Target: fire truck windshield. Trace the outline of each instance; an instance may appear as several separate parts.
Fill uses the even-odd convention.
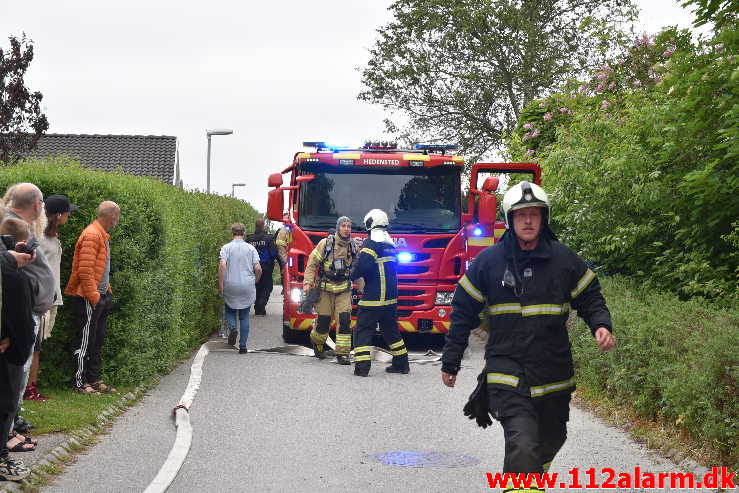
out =
[[[375,208],[383,209],[388,215],[390,221],[389,232],[447,232],[459,230],[461,205],[460,190],[460,167],[375,167],[369,168],[332,166],[319,163],[304,163],[300,169],[305,173],[315,174],[315,179],[301,184],[298,221],[301,228],[308,230],[327,230],[335,227],[337,218],[345,214],[353,220],[352,231],[364,231],[363,219],[367,212]]]

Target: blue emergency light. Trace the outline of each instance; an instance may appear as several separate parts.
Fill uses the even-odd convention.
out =
[[[417,144],[413,146],[414,149],[429,152],[437,152],[443,154],[449,151],[454,151],[459,150],[460,146],[453,144]]]
[[[397,254],[398,262],[403,263],[407,263],[413,261],[414,255],[410,252],[404,251]]]
[[[473,235],[478,237],[482,235],[482,228],[478,227],[477,227],[473,229]]]
[[[345,144],[341,144],[329,142],[317,141],[310,141],[308,142],[303,142],[303,147],[310,147],[315,148],[317,152],[323,151],[327,151],[334,152],[340,150],[344,150],[349,148],[349,146]]]

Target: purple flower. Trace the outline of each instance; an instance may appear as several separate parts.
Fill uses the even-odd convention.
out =
[[[540,135],[540,131],[537,129],[531,133],[531,138],[534,138],[539,136]]]
[[[584,84],[579,87],[579,91],[580,93],[584,93],[588,91],[589,90],[589,86]]]
[[[533,129],[534,125],[533,122],[529,122],[529,123],[523,125],[523,128],[527,130],[529,130]]]
[[[546,103],[542,102],[543,103],[539,103],[539,107],[544,108],[547,106]]]
[[[544,121],[548,121],[552,120],[553,115],[552,112],[548,112],[544,114],[543,119]]]
[[[603,110],[607,109],[611,104],[610,102],[604,99],[601,104],[600,109]]]
[[[607,74],[601,73],[603,72],[599,72],[596,74],[596,78],[601,81],[603,81],[607,79]]]
[[[625,65],[626,61],[626,60],[622,58],[623,59],[619,59],[617,63],[620,65]]]
[[[673,45],[670,46],[663,52],[662,57],[667,58],[671,57],[674,53],[676,49],[677,48]]]
[[[595,90],[596,93],[605,91],[606,87],[606,86],[605,82],[600,82],[602,83],[599,83]]]
[[[608,86],[608,88],[609,90],[613,90],[616,86],[615,82],[611,82]]]
[[[567,107],[563,107],[559,109],[560,113],[564,113],[568,111],[568,108]]]
[[[612,118],[612,115],[609,113],[605,114],[604,117],[608,119]]]
[[[524,142],[530,139],[531,137],[531,133],[525,133],[522,138],[522,142]]]
[[[529,149],[524,155],[524,157],[530,157],[534,155],[535,153],[536,152],[532,149]]]

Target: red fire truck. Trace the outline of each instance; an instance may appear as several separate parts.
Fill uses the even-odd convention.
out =
[[[390,221],[388,230],[396,245],[398,254],[398,324],[401,332],[444,333],[449,329],[450,302],[456,285],[471,261],[481,250],[497,241],[506,229],[497,206],[497,195],[519,181],[526,180],[539,184],[541,171],[536,163],[476,163],[471,168],[469,184],[465,186],[463,157],[450,154],[458,146],[446,145],[419,145],[407,150],[397,149],[393,143],[367,143],[355,149],[333,147],[321,142],[303,143],[315,152],[296,152],[291,164],[280,173],[271,174],[268,179],[268,219],[282,221],[290,231],[288,247],[288,268],[284,272],[283,339],[287,342],[301,341],[311,328],[315,315],[298,313],[297,309],[303,297],[302,282],[309,255],[315,246],[335,226],[337,218],[345,215],[352,219],[352,237],[359,247],[367,235],[362,221],[369,209],[380,208],[388,214]],[[353,292],[353,327],[358,294]]]

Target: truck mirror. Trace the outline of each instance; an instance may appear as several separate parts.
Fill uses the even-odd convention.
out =
[[[311,175],[301,175],[296,177],[296,182],[301,183],[312,181],[314,178],[315,180],[315,175],[309,174]]]
[[[478,211],[479,223],[488,225],[496,223],[497,203],[497,198],[494,193],[485,191],[480,197],[478,204]]]
[[[278,187],[282,186],[283,182],[282,174],[280,173],[274,173],[269,175],[268,180],[268,187]]]
[[[278,188],[268,191],[267,215],[268,219],[276,221],[282,221],[283,216],[284,204],[283,190]]]

